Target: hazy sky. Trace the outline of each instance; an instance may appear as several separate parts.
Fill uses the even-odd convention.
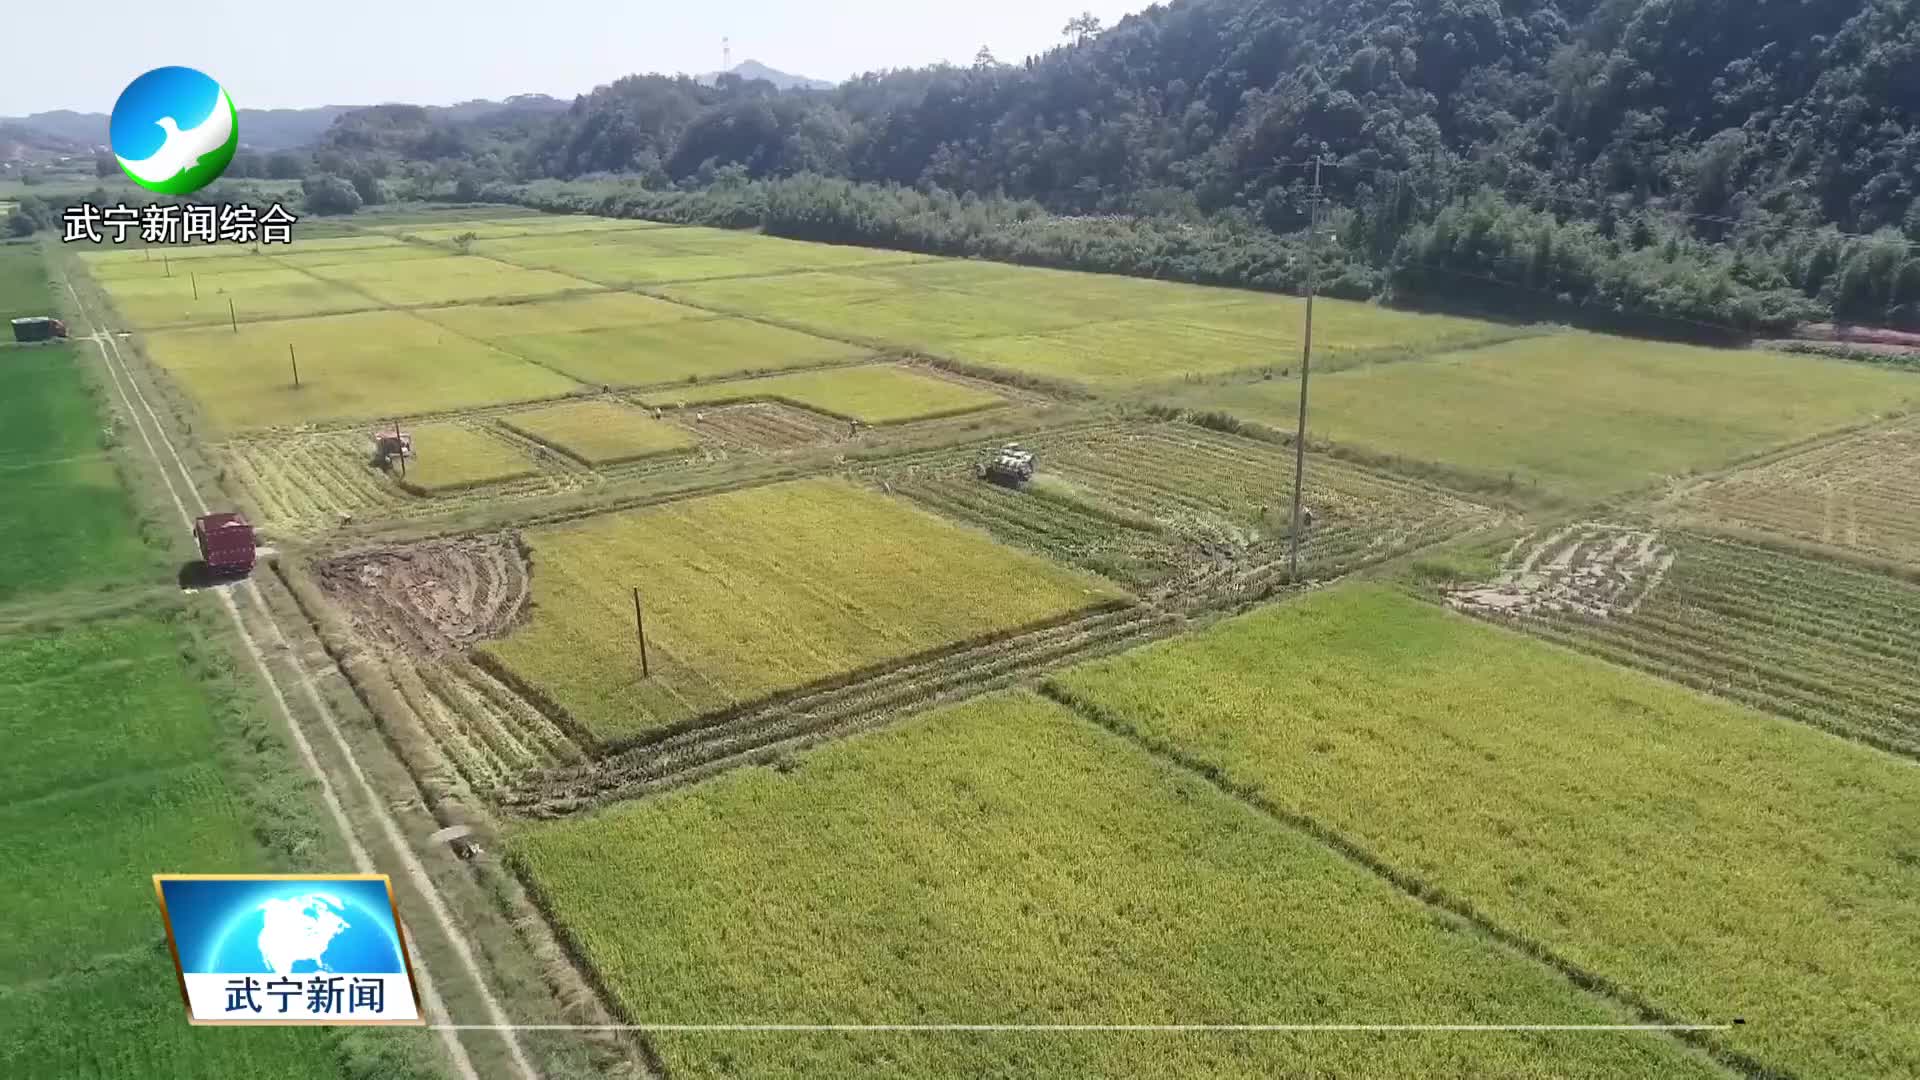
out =
[[[837,81],[866,70],[936,62],[967,63],[983,43],[1004,61],[1016,61],[1060,41],[1060,30],[1070,16],[1089,9],[1108,23],[1149,5],[1143,0],[970,0],[955,4],[919,0],[456,0],[320,0],[316,3],[263,3],[259,0],[206,0],[179,8],[127,0],[96,0],[84,6],[84,28],[63,3],[23,3],[7,13],[7,47],[0,73],[0,117],[56,109],[107,112],[127,81],[153,67],[177,63],[200,68],[222,82],[241,109],[394,102],[437,104],[535,91],[567,98],[627,74],[650,71],[699,73],[720,68],[721,37],[731,37],[734,62],[752,58],[784,71]]]

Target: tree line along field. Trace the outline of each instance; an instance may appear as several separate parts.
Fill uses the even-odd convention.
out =
[[[1003,547],[897,500],[838,481],[817,480],[762,487],[525,531],[535,570],[531,618],[507,637],[481,645],[481,653],[539,691],[596,740],[614,742],[666,729],[722,708],[838,674],[1121,600],[1125,594],[1105,581]],[[650,678],[641,679],[631,597],[637,587],[646,613]]]
[[[791,771],[742,770],[700,788],[524,830],[511,852],[625,1015],[671,1023],[1204,1023],[1362,1021],[1622,1023],[1631,1015],[1548,970],[1432,912],[1313,840],[1028,691],[978,699],[800,757]],[[1106,1076],[1388,1075],[1465,1077],[1714,1076],[1719,1071],[1670,1040],[1553,1034],[1440,1039],[1135,1035],[748,1036],[717,1034],[665,1035],[657,1047],[673,1075]]]
[[[1913,836],[1920,823],[1920,781],[1911,762],[1495,629],[1379,587],[1348,586],[1222,624],[1207,632],[1076,669],[1051,681],[1058,694],[1127,737],[1205,770],[1387,867],[1451,910],[1469,911],[1606,985],[1621,988],[1666,1015],[1747,1020],[1710,1040],[1762,1068],[1801,1076],[1904,1075],[1920,1067],[1920,1038],[1902,1019],[1920,1005],[1920,983],[1907,960],[1920,945]]]

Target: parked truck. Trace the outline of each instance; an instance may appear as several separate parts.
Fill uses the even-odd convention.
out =
[[[66,325],[61,319],[44,316],[35,316],[11,319],[11,325],[15,341],[23,343],[38,342],[65,338],[69,335]]]
[[[253,569],[256,557],[256,539],[254,530],[243,514],[234,512],[204,514],[195,522],[194,535],[204,563],[211,572],[222,574],[245,575]]]

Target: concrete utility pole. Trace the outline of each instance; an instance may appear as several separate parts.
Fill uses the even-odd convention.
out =
[[[293,384],[297,390],[300,386],[300,380],[294,346],[290,341],[289,346],[289,354],[290,364],[292,368]]]
[[[637,587],[633,587],[632,592],[636,625],[636,633],[638,641],[642,672],[642,679],[650,678],[640,595]]]
[[[1312,347],[1313,308],[1316,290],[1322,196],[1320,161],[1316,157],[1310,205],[1309,246],[1304,339],[1299,396],[1299,407],[1295,449],[1296,454],[1289,541],[1289,582],[1298,581],[1298,561],[1302,528],[1302,492],[1308,393],[1308,381]]]

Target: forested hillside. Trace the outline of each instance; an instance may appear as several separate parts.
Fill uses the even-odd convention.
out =
[[[1909,322],[1920,316],[1920,267],[1907,241],[1920,240],[1920,37],[1911,0],[1184,0],[1128,19],[1103,32],[1081,23],[1062,47],[1016,66],[981,54],[973,66],[867,75],[825,95],[772,95],[742,83],[708,95],[662,79],[628,79],[582,99],[520,159],[521,177],[638,172],[655,187],[709,184],[731,164],[755,179],[810,171],[862,181],[1033,200],[1051,212],[1232,220],[1287,234],[1304,226],[1309,159],[1322,158],[1335,204],[1352,212],[1340,232],[1351,257],[1411,288],[1494,278],[1586,303],[1748,325],[1790,322],[1836,310],[1847,318]],[[1882,242],[1849,241],[1828,231],[1882,235]]]
[[[1829,317],[1920,326],[1920,37],[1915,0],[1177,0],[1106,27],[1077,18],[1050,52],[1009,64],[981,50],[972,64],[870,74],[828,91],[781,91],[766,81],[631,76],[578,98],[567,110],[506,113],[480,125],[369,112],[342,117],[312,155],[311,170],[343,174],[368,202],[387,190],[471,198],[483,190],[544,205],[758,224],[812,236],[1081,265],[1093,254],[1101,268],[1289,288],[1302,276],[1295,238],[1305,226],[1312,160],[1322,160],[1338,240],[1331,275],[1346,292],[1474,292],[1510,300],[1512,285],[1551,302],[1756,328]],[[523,187],[528,181],[586,179],[586,185]]]

